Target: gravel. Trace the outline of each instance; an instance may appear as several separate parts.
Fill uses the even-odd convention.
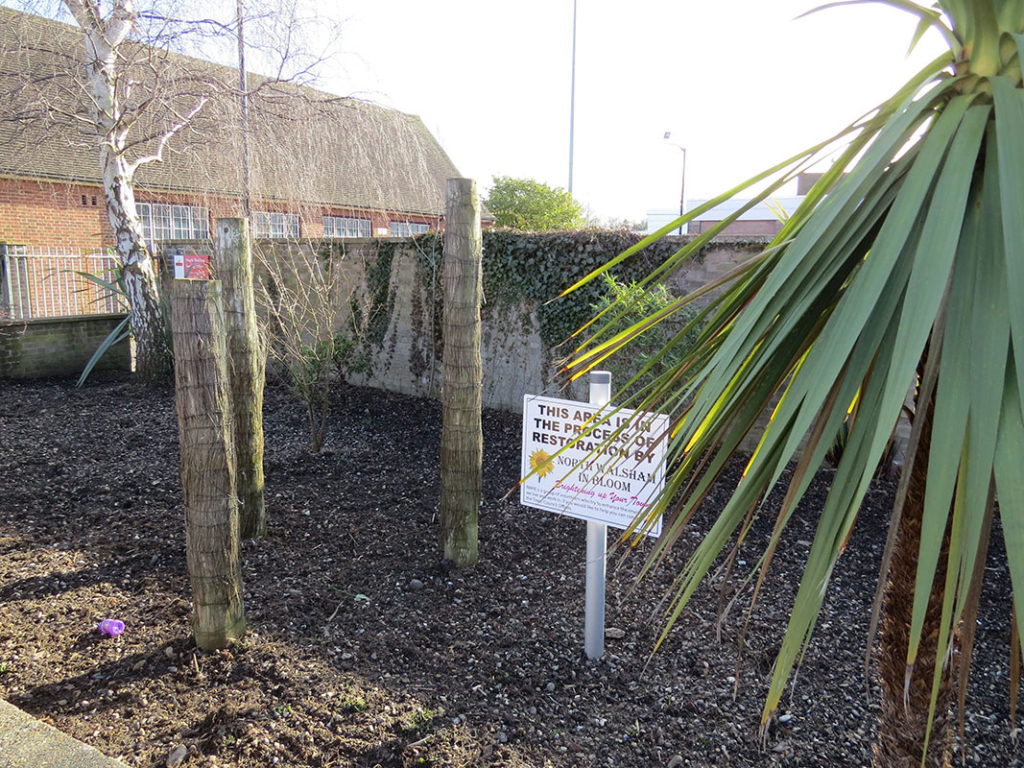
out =
[[[812,644],[780,715],[758,736],[762,698],[831,474],[820,472],[772,566],[769,582],[743,636],[744,610],[718,621],[719,596],[737,591],[743,574],[713,577],[655,655],[664,593],[742,469],[733,466],[663,567],[638,585],[635,579],[650,542],[608,569],[606,655],[592,662],[583,653],[584,523],[520,507],[516,498],[520,425],[515,415],[485,411],[484,495],[480,517],[480,564],[457,570],[440,561],[437,524],[440,405],[361,388],[338,392],[324,452],[310,455],[300,407],[284,390],[268,388],[266,413],[269,537],[243,546],[248,635],[229,651],[199,652],[191,639],[173,393],[111,377],[77,391],[64,381],[0,385],[0,696],[132,766],[163,766],[181,754],[183,765],[253,768],[267,766],[694,766],[868,766],[876,712],[873,681],[864,677],[864,646],[893,483],[881,480],[870,492],[852,541],[837,567]],[[1009,583],[1000,541],[994,542],[979,620],[964,742],[954,759],[972,766],[1024,766],[1008,718]],[[773,497],[740,557],[750,564],[770,531]],[[125,631],[115,639],[96,631],[106,617],[125,621]]]

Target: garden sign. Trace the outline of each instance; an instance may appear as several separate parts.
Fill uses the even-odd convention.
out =
[[[174,278],[179,279],[197,279],[208,280],[212,278],[210,266],[211,258],[209,254],[186,252],[173,254]]]
[[[664,456],[669,419],[667,415],[592,405],[587,403],[530,395],[524,396],[522,447],[521,504],[626,530],[638,515],[646,511],[665,484]],[[645,532],[653,536],[661,535],[661,517]]]

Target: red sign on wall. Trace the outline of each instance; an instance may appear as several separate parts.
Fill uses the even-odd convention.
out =
[[[210,258],[209,254],[190,253],[174,254],[174,278],[179,279],[211,279]]]

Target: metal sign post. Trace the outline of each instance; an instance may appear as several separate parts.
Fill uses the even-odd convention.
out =
[[[607,536],[607,525],[587,520],[585,606],[585,623],[584,646],[588,659],[599,659],[603,654],[604,642]],[[594,371],[590,373],[589,404],[599,408],[610,402],[611,396],[611,373],[607,371]]]
[[[607,526],[656,537],[662,533],[662,518],[649,515],[664,485],[666,444],[669,427],[668,415],[608,406],[609,413],[602,412],[611,399],[611,374],[606,371],[591,372],[589,403],[524,394],[520,504],[587,521],[585,601],[585,654],[592,660],[603,655],[606,586]]]

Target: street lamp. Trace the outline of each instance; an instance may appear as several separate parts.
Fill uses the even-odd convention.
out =
[[[572,54],[571,75],[570,112],[569,154],[568,192],[571,197],[573,189],[573,168],[574,134],[575,91],[576,69],[576,45],[577,13],[577,1],[573,0]]]
[[[680,204],[679,212],[681,217],[685,214],[685,187],[686,165],[686,148],[674,142],[670,141],[671,132],[667,130],[664,134],[664,140],[681,150],[683,155],[681,181]],[[683,234],[682,224],[680,224],[679,235]]]

